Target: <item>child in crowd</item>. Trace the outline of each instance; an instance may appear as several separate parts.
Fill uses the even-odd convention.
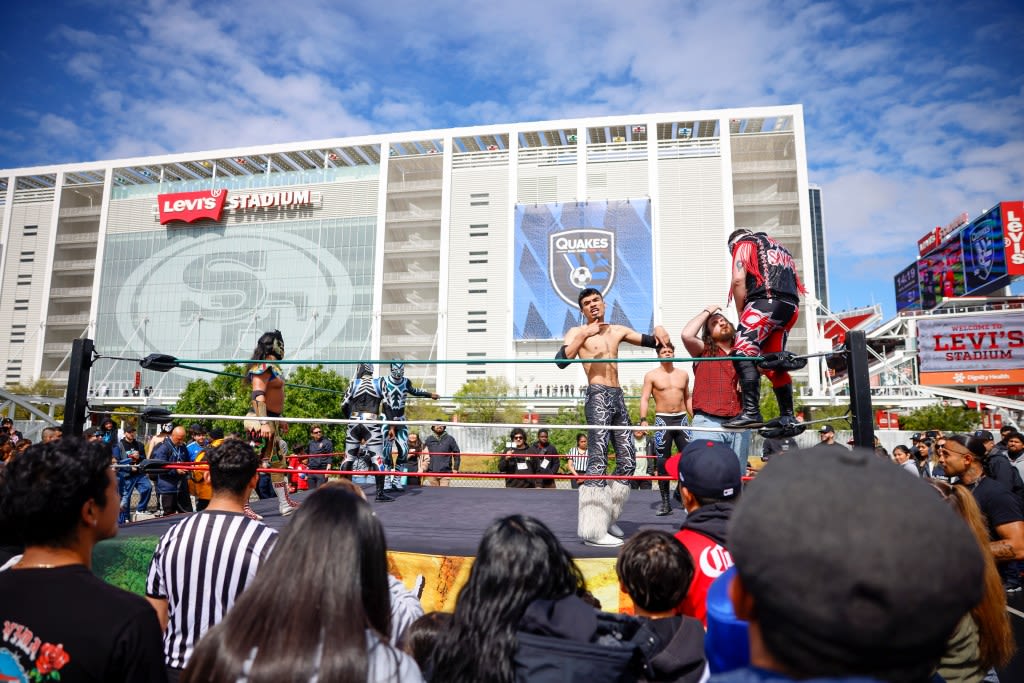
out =
[[[651,657],[649,664],[653,677],[644,680],[659,681],[698,682],[706,677],[706,663],[704,655],[704,628],[700,621],[694,618],[679,615],[679,606],[686,594],[694,574],[693,562],[689,552],[672,534],[658,530],[644,530],[631,537],[624,545],[616,564],[616,570],[622,590],[633,600],[636,615],[648,621],[647,627],[656,634],[663,647]]]
[[[408,627],[399,643],[401,650],[412,657],[422,670],[426,669],[430,660],[434,653],[440,636],[449,626],[452,614],[444,612],[430,612],[419,617]]]

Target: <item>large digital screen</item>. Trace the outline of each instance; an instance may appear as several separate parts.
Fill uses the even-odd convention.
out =
[[[908,310],[921,310],[921,298],[918,275],[918,267],[916,261],[894,277],[896,297],[896,308],[897,312]]]
[[[987,294],[1005,286],[1008,282],[1006,258],[1003,243],[1003,228],[1000,207],[998,205],[970,223],[961,233],[960,238],[962,249],[966,294]]]
[[[909,268],[902,270],[894,279],[896,294],[897,311],[935,308],[946,299],[968,295],[986,295],[998,290],[1024,274],[1024,202],[1002,202],[961,228],[956,228],[944,244],[936,244],[941,232],[936,228],[933,246]],[[911,270],[916,274],[916,286],[919,294],[915,304],[914,275]]]
[[[516,205],[515,222],[514,295],[514,338],[518,340],[539,339],[561,339],[569,329],[582,322],[577,300],[578,292],[592,286],[601,292],[607,304],[606,322],[628,326],[642,332],[650,332],[653,326],[653,298],[651,204],[650,199]]]
[[[920,285],[922,309],[934,308],[945,299],[964,295],[964,275],[960,240],[957,238],[940,248],[920,258],[917,263],[918,275]]]

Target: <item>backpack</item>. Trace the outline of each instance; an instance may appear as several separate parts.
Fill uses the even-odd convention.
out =
[[[654,632],[646,626],[643,620],[627,615],[606,613],[595,610],[574,595],[557,601],[537,600],[529,606],[516,634],[518,646],[513,659],[516,683],[631,683],[650,671],[649,661],[664,645]]]
[[[1017,468],[1013,464],[1005,452],[992,450],[984,461],[983,468],[986,476],[1006,484],[1005,479],[1009,478],[1011,491],[1018,500],[1024,505],[1024,482]],[[1007,478],[1006,471],[1010,473]]]

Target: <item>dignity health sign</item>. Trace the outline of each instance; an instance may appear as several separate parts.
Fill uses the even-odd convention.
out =
[[[1024,383],[1024,313],[1012,313],[995,316],[933,320],[923,320],[918,323],[918,343],[921,384],[940,386],[967,386],[1017,384]]]

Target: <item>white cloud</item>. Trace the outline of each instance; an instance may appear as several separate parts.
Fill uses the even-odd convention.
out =
[[[685,110],[781,103],[804,103],[811,178],[824,186],[830,247],[874,268],[894,252],[910,255],[919,232],[961,211],[1020,194],[1024,117],[1024,52],[1012,27],[1021,25],[1021,11],[1008,6],[963,7],[950,16],[940,7],[907,2],[842,3],[829,0],[752,0],[742,3],[707,3],[696,0],[651,0],[624,6],[620,0],[522,0],[516,3],[396,0],[385,3],[338,3],[331,0],[247,1],[150,0],[93,26],[58,24],[50,40],[68,74],[93,86],[89,101],[51,108],[46,118],[31,116],[55,140],[67,140],[84,130],[75,153],[96,158],[313,139],[371,132],[617,113]]]
[[[67,118],[47,113],[40,118],[38,129],[40,135],[49,140],[62,141],[72,140],[80,135],[80,130],[78,125],[73,121]]]
[[[77,76],[88,79],[95,79],[100,76],[102,67],[102,59],[97,53],[81,52],[72,56],[67,62],[66,68],[69,72]]]

